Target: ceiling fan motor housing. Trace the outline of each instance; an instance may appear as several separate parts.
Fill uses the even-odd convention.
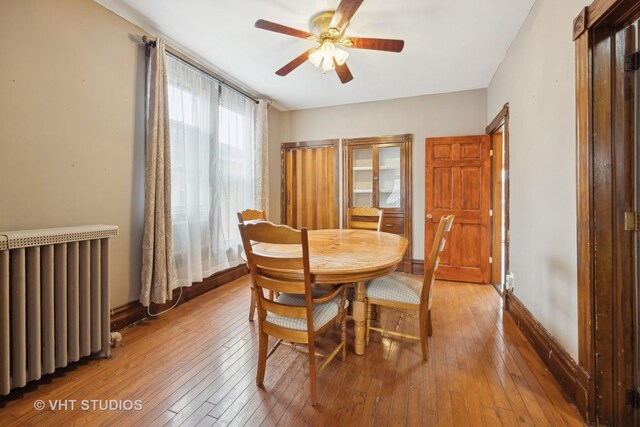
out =
[[[335,10],[326,10],[317,13],[310,18],[309,24],[310,32],[319,36],[320,39],[329,38],[336,41],[341,32],[337,29],[331,29],[330,26],[331,21],[335,13]]]

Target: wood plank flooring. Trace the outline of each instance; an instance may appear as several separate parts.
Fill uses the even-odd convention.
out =
[[[429,343],[430,359],[423,363],[419,342],[385,336],[373,331],[364,357],[353,354],[353,326],[349,321],[350,339],[347,361],[334,360],[318,377],[319,406],[310,407],[306,356],[281,345],[268,360],[264,389],[255,385],[257,354],[257,323],[247,321],[249,302],[249,280],[247,276],[182,305],[165,315],[124,330],[122,345],[114,349],[112,358],[81,363],[37,385],[0,401],[0,425],[208,426],[237,425],[261,426],[324,425],[365,426],[439,425],[446,426],[563,426],[584,425],[575,407],[566,400],[557,384],[508,315],[503,320],[499,296],[491,286],[436,282],[433,310],[434,333]],[[142,410],[81,410],[81,400],[110,400],[141,400]],[[380,321],[385,328],[418,335],[417,320],[383,309]],[[50,401],[77,401],[75,409],[51,410]],[[337,327],[318,343],[327,348],[340,338]],[[34,409],[35,400],[44,400],[46,408],[40,411]]]

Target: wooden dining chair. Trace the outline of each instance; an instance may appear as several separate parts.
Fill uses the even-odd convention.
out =
[[[428,360],[428,336],[432,335],[431,309],[432,301],[432,289],[435,278],[434,274],[438,267],[440,254],[444,248],[446,242],[444,235],[451,230],[454,215],[442,216],[438,226],[428,259],[425,263],[425,274],[422,282],[405,276],[399,273],[394,273],[372,280],[367,283],[365,295],[367,308],[367,315],[365,335],[365,342],[368,346],[370,330],[372,330],[421,341],[423,359]],[[420,337],[387,330],[371,326],[371,308],[372,304],[393,309],[417,311],[420,328]]]
[[[295,230],[287,226],[273,224],[266,221],[253,224],[243,224],[239,226],[246,255],[257,298],[259,330],[259,352],[256,382],[258,386],[263,384],[267,358],[283,341],[293,343],[293,347],[308,353],[311,400],[313,406],[317,404],[316,382],[316,374],[322,371],[333,358],[342,350],[342,361],[346,359],[346,286],[339,285],[324,293],[312,290],[307,229]],[[330,329],[336,323],[341,323],[341,341],[329,355],[317,354],[315,350],[315,338]],[[299,249],[295,256],[287,257],[269,256],[253,252],[258,244],[276,244],[297,245]],[[273,301],[265,297],[264,290],[280,293]],[[275,345],[268,351],[268,336],[277,338]],[[316,357],[326,357],[325,361],[316,369]],[[307,346],[306,352],[295,345],[302,344]]]
[[[381,229],[383,218],[383,210],[373,207],[351,207],[348,211],[348,228],[353,229],[359,229],[376,231],[380,231]],[[377,320],[379,312],[379,308],[375,307],[374,316]],[[352,291],[349,295],[349,300],[353,301],[353,294]],[[351,307],[350,309],[350,315],[351,313]]]
[[[353,229],[360,229],[380,231],[383,217],[383,210],[372,207],[353,207],[348,209],[348,228]]]
[[[266,212],[262,210],[247,209],[237,213],[239,223],[244,224],[247,222],[266,221]]]
[[[237,213],[238,220],[239,224],[244,224],[250,222],[255,222],[266,221],[266,212],[262,210],[247,209]],[[249,321],[253,321],[254,317],[257,307],[256,299],[254,289],[252,284],[251,289],[251,296],[249,317]]]

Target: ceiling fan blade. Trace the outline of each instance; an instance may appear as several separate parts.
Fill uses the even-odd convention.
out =
[[[331,28],[336,28],[341,31],[346,26],[362,3],[363,3],[363,0],[342,0],[336,10],[329,26]]]
[[[254,26],[257,28],[275,32],[295,37],[304,38],[315,37],[310,33],[282,25],[269,21],[260,19],[255,22]]]
[[[305,62],[308,58],[311,50],[303,53],[278,70],[276,74],[280,76],[285,76]]]
[[[353,76],[350,71],[350,70],[345,62],[343,65],[338,65],[334,58],[334,63],[336,72],[340,80],[343,84],[347,83],[353,79]]]
[[[394,52],[402,52],[404,45],[404,41],[402,40],[371,38],[350,37],[342,43],[346,47],[361,49],[365,49]]]

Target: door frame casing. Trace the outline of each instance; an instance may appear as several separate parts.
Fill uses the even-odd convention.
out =
[[[628,113],[624,100],[624,86],[624,75],[621,81],[615,67],[620,65],[620,54],[616,55],[620,41],[618,31],[630,23],[630,19],[640,13],[640,4],[635,0],[597,0],[580,12],[573,24],[576,58],[576,157],[577,214],[578,365],[575,395],[577,406],[587,422],[629,424],[629,419],[622,393],[627,385],[625,381],[628,353],[634,351],[632,342],[629,349],[628,337],[633,333],[633,325],[629,323],[628,314],[633,311],[631,299],[625,296],[633,286],[623,261],[631,249],[626,247],[628,239],[620,232],[622,220],[630,189],[625,187],[626,162],[624,158],[630,132],[628,124],[621,117]],[[625,347],[622,353],[615,348],[616,344]],[[607,340],[601,337],[608,332],[613,336]]]
[[[505,103],[502,108],[491,122],[485,129],[485,133],[492,136],[492,150],[494,150],[494,155],[492,158],[492,164],[491,179],[492,191],[495,192],[496,182],[497,178],[496,173],[496,161],[499,157],[495,155],[496,148],[493,144],[493,135],[503,128],[503,136],[502,149],[503,157],[501,162],[504,167],[505,174],[502,184],[505,192],[504,203],[504,216],[500,222],[505,224],[505,236],[501,236],[505,239],[504,253],[500,254],[504,258],[505,266],[504,275],[500,278],[503,285],[503,300],[507,293],[505,288],[506,284],[506,274],[509,270],[509,199],[510,195],[509,190],[509,103]],[[495,220],[491,222],[491,234],[492,238],[491,247],[491,253],[494,254],[495,245],[501,245],[500,241],[496,242],[495,234],[495,229],[496,225]],[[495,203],[495,193],[492,196],[492,204],[494,211],[494,218],[501,218],[495,215],[496,208]],[[497,224],[500,229],[502,224]],[[493,259],[494,264],[497,259]]]

